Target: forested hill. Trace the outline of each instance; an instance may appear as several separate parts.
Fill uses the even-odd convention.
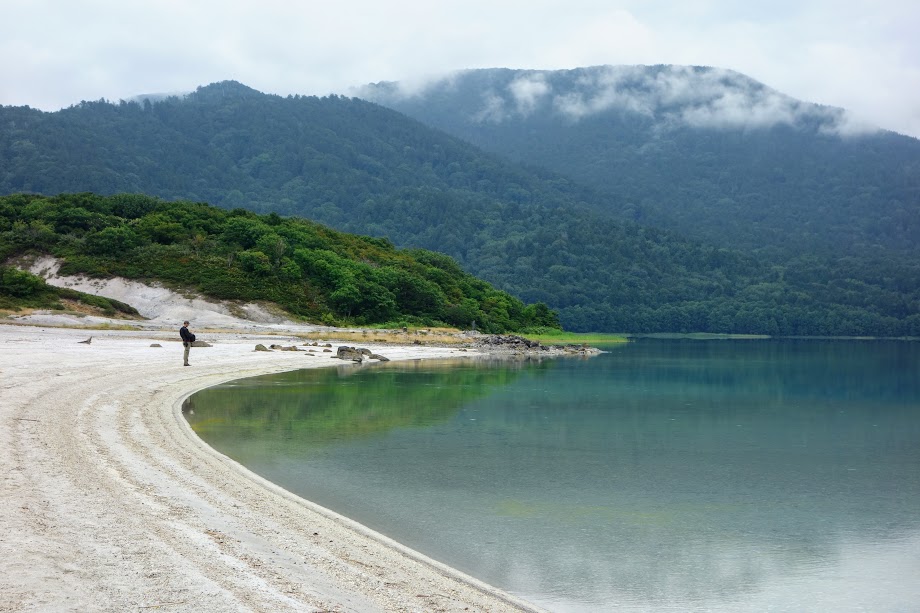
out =
[[[920,333],[920,271],[916,260],[813,257],[771,260],[688,240],[668,232],[613,218],[606,210],[626,206],[615,196],[604,196],[551,172],[525,169],[389,109],[359,99],[268,96],[230,81],[203,87],[187,97],[140,103],[87,102],[52,114],[21,107],[0,107],[0,189],[3,193],[132,192],[309,218],[349,232],[388,238],[399,246],[432,249],[455,257],[465,269],[525,301],[548,303],[568,329],[628,332],[700,331],[779,334],[903,335]]]
[[[85,102],[52,114],[24,107],[0,107],[0,161],[3,165],[0,193],[32,192],[46,194],[87,191],[107,194],[129,192],[207,202],[227,208],[242,206],[261,212],[308,215],[315,220],[352,231],[365,231],[368,208],[374,207],[374,198],[391,196],[402,190],[448,192],[465,199],[474,198],[558,207],[598,196],[553,174],[527,170],[383,107],[362,100],[339,97],[282,97],[263,94],[234,81],[208,85],[183,98],[171,97],[157,102],[131,103]],[[394,232],[393,227],[383,227],[380,232]]]
[[[143,195],[121,194],[106,197],[84,193],[45,197],[29,195],[0,196],[0,262],[32,254],[51,254],[63,260],[61,273],[152,280],[220,299],[272,302],[295,316],[326,323],[451,325],[467,329],[475,324],[483,331],[496,333],[558,326],[558,317],[542,304],[528,305],[463,271],[449,256],[422,250],[397,250],[387,240],[342,233],[304,219],[255,214],[241,209],[230,211],[207,205],[180,201],[165,201]],[[40,279],[10,267],[0,266],[0,306],[30,305],[29,299],[45,300],[46,289]]]
[[[599,204],[620,216],[724,246],[796,256],[805,251],[838,257],[877,254],[881,250],[916,257],[920,251],[920,140],[856,124],[844,110],[800,102],[738,73],[714,68],[679,66],[602,66],[558,71],[494,69],[462,71],[408,92],[396,82],[363,87],[360,94],[510,159],[547,168],[616,196]]]

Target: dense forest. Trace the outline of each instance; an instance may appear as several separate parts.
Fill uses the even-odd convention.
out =
[[[888,132],[850,126],[843,110],[799,102],[738,73],[709,67],[664,66],[605,66],[554,71],[495,69],[463,71],[406,94],[396,82],[363,87],[361,94],[508,159],[556,171],[578,183],[600,189],[611,196],[590,202],[607,212],[648,225],[675,230],[685,236],[721,246],[789,258],[805,253],[830,257],[878,255],[879,250],[915,257],[920,249],[920,140]]]
[[[288,312],[314,322],[371,324],[376,323],[473,326],[488,332],[519,331],[536,328],[558,328],[558,317],[543,304],[524,305],[520,300],[464,272],[454,260],[441,254],[422,250],[398,250],[385,239],[349,235],[303,219],[257,214],[240,209],[229,211],[197,202],[167,201],[141,195],[123,194],[106,197],[86,193],[48,197],[20,195],[0,197],[0,262],[32,253],[51,254],[63,260],[62,273],[166,282],[178,288],[195,290],[217,299],[273,302]],[[7,266],[0,268],[0,307],[36,303],[45,307],[55,292],[34,275]],[[120,302],[108,307],[123,310]]]
[[[210,202],[241,216],[243,207],[261,214],[296,215],[407,248],[423,248],[451,255],[461,267],[528,303],[542,302],[558,312],[562,326],[574,331],[659,332],[699,331],[796,335],[920,335],[920,259],[890,256],[888,251],[847,255],[802,250],[792,255],[761,250],[746,250],[688,238],[623,216],[630,201],[549,171],[519,166],[386,108],[359,99],[267,96],[232,81],[203,87],[189,96],[152,103],[88,102],[54,113],[11,107],[0,107],[0,190],[6,193],[30,192],[50,195],[65,191],[145,193],[163,198]],[[241,251],[269,252],[240,242]],[[338,307],[337,316],[348,317],[349,310]]]

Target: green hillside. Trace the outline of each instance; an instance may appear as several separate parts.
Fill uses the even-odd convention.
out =
[[[255,214],[241,209],[230,211],[199,203],[165,201],[141,195],[124,194],[106,197],[85,193],[50,197],[19,195],[0,197],[0,261],[30,253],[49,253],[64,260],[61,273],[158,281],[220,299],[273,302],[292,314],[313,322],[370,324],[386,323],[434,325],[445,324],[467,328],[474,323],[486,332],[520,331],[527,328],[558,327],[557,316],[542,304],[528,305],[465,272],[448,256],[423,250],[397,250],[386,240],[341,233],[304,219]],[[0,306],[45,306],[59,296],[36,277],[4,266],[0,271]]]
[[[494,69],[463,71],[408,94],[396,82],[364,87],[362,95],[512,160],[549,169],[610,194],[596,204],[612,214],[718,245],[784,258],[802,255],[873,257],[882,251],[915,258],[920,250],[920,140],[851,123],[844,110],[800,102],[740,74],[715,68],[678,66],[599,66],[559,71]]]
[[[561,175],[516,165],[381,106],[357,99],[267,96],[234,82],[205,86],[189,96],[147,104],[91,102],[50,114],[26,108],[0,107],[0,190],[7,193],[34,192],[50,195],[64,191],[148,194],[170,200],[206,201],[244,216],[240,209],[305,217],[344,231],[379,237],[402,247],[428,249],[450,255],[464,269],[528,303],[542,302],[558,312],[563,326],[573,331],[680,332],[896,336],[920,333],[920,271],[915,259],[891,258],[884,254],[842,258],[806,253],[785,259],[699,242],[610,214],[623,205],[622,198],[585,187]],[[290,296],[294,311],[313,317],[327,307],[338,317],[359,316],[347,308],[349,292],[329,280],[325,299]],[[261,252],[275,276],[284,268],[268,246],[237,240],[238,252]],[[255,272],[265,260],[253,254],[241,256]],[[377,321],[391,310],[382,299],[379,315],[361,315]],[[214,282],[203,278],[198,285],[220,293]],[[168,222],[193,231],[179,216]],[[174,245],[167,231],[159,250]]]

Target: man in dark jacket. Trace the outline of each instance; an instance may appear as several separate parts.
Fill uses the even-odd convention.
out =
[[[184,348],[184,366],[188,366],[190,365],[188,361],[190,348],[195,339],[195,335],[189,331],[188,327],[190,322],[189,321],[185,321],[179,331],[181,339],[182,339]]]

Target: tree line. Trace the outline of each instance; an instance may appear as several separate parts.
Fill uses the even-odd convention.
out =
[[[388,240],[339,232],[311,221],[237,209],[230,211],[201,203],[169,201],[137,194],[100,195],[81,193],[49,197],[25,194],[0,197],[0,262],[28,254],[50,254],[62,259],[61,274],[83,274],[100,277],[119,276],[133,279],[164,282],[179,288],[193,289],[213,298],[244,301],[268,301],[308,321],[335,324],[449,325],[466,329],[475,326],[488,333],[559,327],[557,314],[541,303],[527,304],[464,271],[452,257],[420,249],[396,249]],[[0,289],[7,297],[25,298],[48,291],[39,278],[4,266]]]
[[[69,259],[115,260],[104,251],[114,245],[153,253],[206,253],[181,213],[169,212],[169,201],[210,202],[227,215],[228,233],[221,239],[223,263],[242,274],[282,280],[313,274],[309,292],[262,288],[261,293],[296,305],[295,312],[337,318],[393,319],[413,307],[444,322],[502,322],[506,318],[475,296],[477,307],[444,291],[444,300],[422,281],[406,281],[391,267],[341,263],[330,254],[298,253],[293,240],[279,233],[268,219],[305,225],[316,222],[390,246],[430,250],[422,259],[428,266],[468,271],[523,303],[543,303],[568,330],[620,332],[709,332],[796,335],[859,335],[900,336],[920,334],[920,271],[917,260],[885,250],[865,250],[843,257],[827,251],[782,251],[770,246],[752,250],[692,239],[610,213],[624,202],[553,172],[514,164],[380,106],[357,99],[267,96],[234,82],[203,87],[190,96],[146,104],[87,102],[56,113],[9,107],[0,107],[0,119],[9,129],[0,132],[0,190],[10,193],[94,192],[106,197],[161,198],[151,220],[130,219],[127,225],[98,236],[77,228],[87,250]],[[195,282],[221,295],[253,293],[224,273]],[[517,307],[505,306],[509,321],[518,322]],[[66,223],[55,221],[53,228],[70,234]],[[147,274],[138,262],[126,270]],[[248,210],[260,221],[252,231]]]

